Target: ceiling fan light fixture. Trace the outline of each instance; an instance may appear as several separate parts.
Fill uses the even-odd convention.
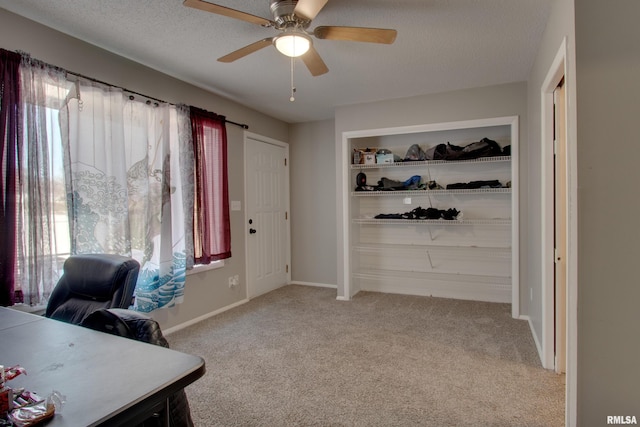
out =
[[[310,37],[303,33],[295,32],[286,32],[274,38],[273,42],[277,50],[283,54],[290,57],[298,57],[303,55],[310,49],[312,41]]]

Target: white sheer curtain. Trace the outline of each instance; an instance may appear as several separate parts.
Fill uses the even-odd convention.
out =
[[[136,310],[147,312],[183,302],[186,262],[189,241],[185,239],[185,215],[192,215],[183,208],[193,196],[193,186],[185,178],[193,174],[193,159],[189,157],[188,137],[182,135],[187,110],[173,105],[142,102],[131,98],[120,89],[82,79],[76,82],[76,99],[72,99],[63,113],[63,142],[67,156],[65,164],[69,210],[72,253],[116,253],[131,256],[139,261],[141,266],[136,292]]]
[[[184,294],[185,270],[193,265],[193,235],[194,162],[189,107],[152,102],[142,102],[117,88],[83,79],[69,80],[66,72],[23,55],[20,70],[23,121],[22,138],[18,140],[20,171],[18,178],[19,193],[17,223],[18,230],[16,288],[23,292],[25,303],[34,306],[45,305],[52,290],[62,274],[62,265],[68,255],[79,253],[116,253],[134,257],[142,264],[136,291],[136,309],[147,312],[181,302]]]
[[[18,235],[17,273],[16,288],[21,290],[24,296],[24,302],[32,306],[45,305],[52,290],[62,273],[62,264],[69,251],[68,224],[66,218],[65,192],[58,115],[58,110],[65,102],[71,87],[64,72],[24,55],[20,67],[21,89],[21,103],[23,110],[23,136],[20,149],[21,175],[19,179],[20,204],[18,218],[18,228],[22,233]]]

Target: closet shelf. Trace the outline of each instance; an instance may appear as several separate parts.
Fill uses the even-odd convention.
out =
[[[350,195],[357,197],[368,197],[381,196],[385,197],[402,196],[414,196],[418,197],[423,196],[454,195],[459,194],[497,194],[501,193],[506,194],[511,194],[511,188],[506,187],[504,188],[490,188],[468,189],[451,189],[429,190],[406,190],[392,191],[353,191]]]
[[[381,270],[369,269],[353,274],[352,277],[362,279],[369,279],[380,280],[386,278],[401,279],[436,280],[461,282],[459,281],[478,282],[487,282],[497,286],[510,285],[511,276],[490,275],[478,274],[469,274],[445,272],[403,271],[393,270]]]
[[[362,243],[351,246],[354,252],[374,252],[397,251],[432,251],[444,253],[451,252],[455,254],[461,251],[476,252],[476,251],[489,252],[486,256],[499,257],[511,257],[511,247],[499,246],[461,245],[439,245],[430,243],[420,244],[391,244],[375,243],[365,244]]]
[[[493,156],[491,157],[483,157],[475,159],[461,160],[436,160],[414,161],[400,162],[381,164],[351,164],[351,169],[377,169],[396,168],[422,166],[445,165],[475,163],[500,162],[507,162],[511,161],[511,156]]]

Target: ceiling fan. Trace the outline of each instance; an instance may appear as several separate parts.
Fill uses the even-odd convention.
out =
[[[354,41],[387,44],[393,43],[397,34],[397,30],[373,28],[336,26],[319,26],[311,31],[307,31],[312,21],[326,4],[328,0],[270,0],[270,9],[273,16],[272,20],[201,0],[183,0],[185,6],[241,20],[265,27],[274,28],[280,31],[280,35],[262,39],[219,58],[218,61],[229,63],[237,60],[272,44],[282,53],[291,57],[300,57],[313,76],[318,76],[328,72],[328,68],[313,46],[311,36],[321,39]]]

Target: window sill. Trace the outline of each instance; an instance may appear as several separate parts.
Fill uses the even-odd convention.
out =
[[[194,274],[198,274],[206,271],[218,269],[224,267],[225,263],[224,260],[220,260],[222,261],[215,261],[209,264],[205,265],[196,265],[191,269],[186,271],[186,275],[188,276]]]

